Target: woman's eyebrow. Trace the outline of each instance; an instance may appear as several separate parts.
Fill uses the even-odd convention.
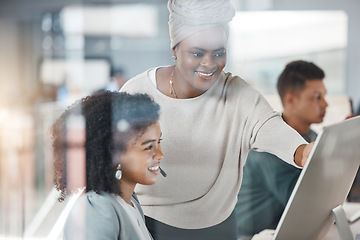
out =
[[[151,139],[146,141],[142,143],[141,144],[141,145],[145,145],[149,143],[157,141],[156,139]],[[162,137],[162,133],[161,131],[160,138]]]
[[[151,142],[155,142],[157,140],[153,139],[151,139],[146,141],[142,143],[141,144],[141,145],[145,145],[151,143]]]
[[[207,51],[205,49],[198,47],[192,47],[191,50],[205,51]]]
[[[190,49],[195,50],[202,51],[206,51],[208,50],[198,47],[193,47]],[[211,51],[217,52],[215,51],[222,51],[226,50],[225,47],[221,47],[219,48]]]
[[[221,47],[221,48],[216,49],[213,51],[222,51],[226,50],[225,47]]]

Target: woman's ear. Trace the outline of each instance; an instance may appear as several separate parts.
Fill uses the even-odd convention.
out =
[[[176,45],[173,49],[172,47],[172,55],[176,57]]]
[[[113,155],[112,153],[112,164],[114,167],[118,165],[120,162],[120,155],[118,153],[114,153]]]

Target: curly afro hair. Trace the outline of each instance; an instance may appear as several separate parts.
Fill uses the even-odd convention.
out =
[[[160,107],[146,94],[133,94],[104,91],[86,97],[76,102],[67,108],[51,127],[51,131],[53,142],[53,152],[55,160],[54,165],[54,182],[56,189],[61,192],[59,199],[60,202],[64,200],[66,196],[81,188],[85,187],[86,191],[94,191],[98,193],[101,191],[117,194],[121,193],[119,186],[118,181],[115,177],[116,167],[120,160],[116,153],[126,151],[126,146],[130,139],[141,136],[149,126],[155,123],[159,118],[159,113]],[[72,157],[68,157],[67,152],[72,149],[81,147],[85,150],[86,180],[83,184],[75,184],[68,181],[67,177],[70,166],[72,172],[83,172],[84,170],[79,163],[82,159]],[[85,133],[82,143],[79,143],[79,132],[69,132],[74,119],[83,121],[75,121],[81,129],[81,122],[86,124],[82,128]],[[77,143],[70,139],[69,136],[74,136],[78,139]]]

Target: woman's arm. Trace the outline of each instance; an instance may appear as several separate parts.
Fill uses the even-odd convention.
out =
[[[308,144],[303,144],[298,147],[295,152],[294,157],[294,161],[298,166],[303,167],[304,167],[307,160],[312,150],[314,143],[315,142],[312,142]]]

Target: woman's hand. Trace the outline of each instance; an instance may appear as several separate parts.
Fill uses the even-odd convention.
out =
[[[304,167],[311,152],[314,144],[314,142],[310,142],[312,143],[300,145],[297,149],[295,153],[294,160],[297,165],[301,167]]]

